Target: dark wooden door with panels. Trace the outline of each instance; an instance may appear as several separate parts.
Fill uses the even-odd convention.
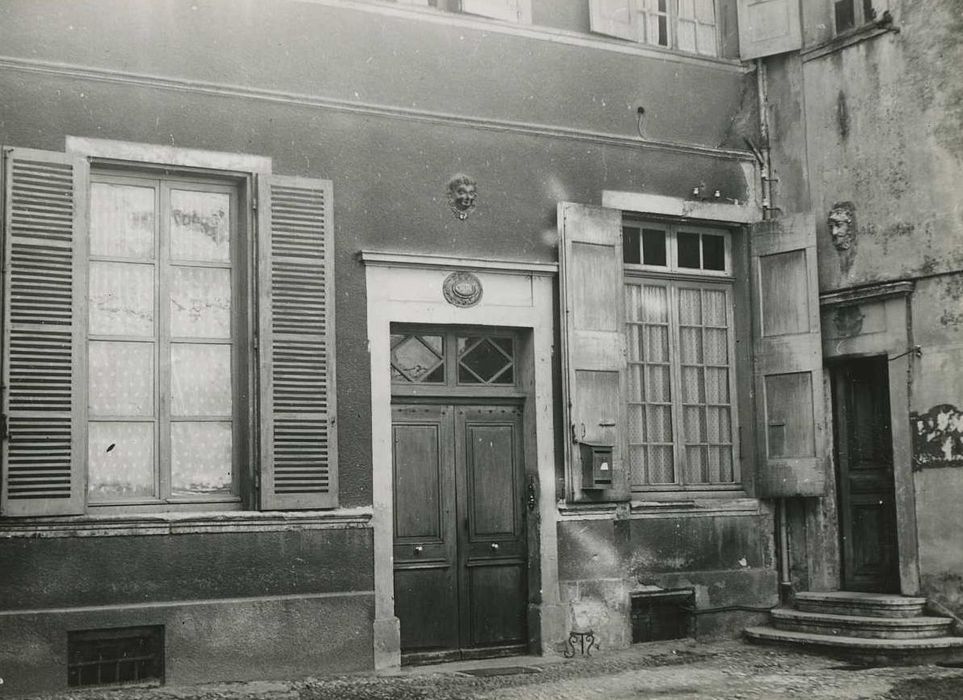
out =
[[[523,420],[523,396],[518,389],[518,339],[512,332],[392,328],[391,346],[393,400],[394,573],[395,613],[400,620],[403,663],[524,653],[527,647],[527,551]]]

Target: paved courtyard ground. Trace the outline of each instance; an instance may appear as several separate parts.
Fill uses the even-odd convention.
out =
[[[934,666],[863,668],[823,657],[747,645],[740,642],[710,643],[680,642],[637,645],[629,650],[570,660],[551,660],[529,657],[406,669],[398,673],[357,675],[289,681],[265,681],[172,688],[168,687],[84,690],[45,697],[60,700],[218,700],[226,699],[307,700],[615,700],[654,698],[662,700],[704,699],[735,700],[820,699],[963,700],[963,669]]]

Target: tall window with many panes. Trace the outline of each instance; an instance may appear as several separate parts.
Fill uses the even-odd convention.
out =
[[[739,481],[736,435],[732,258],[730,235],[727,231],[679,224],[633,221],[623,226],[623,249],[628,385],[626,462],[633,490],[721,489],[735,488]]]
[[[238,487],[235,466],[237,365],[237,302],[240,281],[236,271],[237,192],[232,186],[200,180],[158,178],[93,173],[90,201],[87,352],[88,372],[88,501],[92,506],[238,500]]]

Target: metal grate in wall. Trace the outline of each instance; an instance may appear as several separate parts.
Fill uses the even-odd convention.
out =
[[[690,611],[694,606],[694,591],[690,589],[676,589],[647,593],[632,594],[631,599],[632,643],[668,640],[688,637],[692,635],[692,615]]]
[[[159,626],[102,629],[68,632],[68,683],[69,687],[118,685],[154,681],[163,682],[164,670],[164,626]]]

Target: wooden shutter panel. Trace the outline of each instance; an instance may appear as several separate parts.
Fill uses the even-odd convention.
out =
[[[599,501],[629,500],[629,490],[623,455],[623,438],[625,434],[625,341],[621,211],[563,202],[557,207],[560,232],[560,289],[562,313],[563,395],[568,426],[566,440],[566,462],[569,466],[570,497],[574,500]],[[604,490],[583,490],[580,443],[613,446],[612,487]]]
[[[638,31],[638,17],[635,0],[590,0],[590,27],[591,31],[601,34],[635,41],[639,40]]]
[[[271,175],[258,178],[259,217],[258,236],[259,362],[261,485],[261,507],[268,510],[328,508],[337,507],[338,497],[335,385],[334,374],[334,296],[332,228],[332,187],[330,181]]]
[[[740,56],[744,61],[800,49],[802,45],[799,0],[738,0],[737,8],[740,50]]]
[[[70,515],[84,512],[85,412],[82,360],[84,354],[83,319],[85,287],[87,161],[67,154],[24,149],[4,149],[3,215],[5,264],[3,305],[3,412],[8,428],[3,444],[2,514],[9,516]]]
[[[496,19],[517,22],[520,18],[519,0],[461,0],[461,11],[464,13],[477,15]]]
[[[751,231],[753,318],[757,436],[759,461],[756,468],[756,495],[760,497],[824,496],[826,486],[823,381],[814,217],[810,214],[786,217],[753,225]]]

